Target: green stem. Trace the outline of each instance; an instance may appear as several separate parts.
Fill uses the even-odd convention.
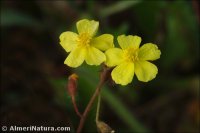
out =
[[[96,124],[99,120],[99,113],[100,109],[101,97],[101,93],[100,91],[98,98],[97,108],[96,115]]]

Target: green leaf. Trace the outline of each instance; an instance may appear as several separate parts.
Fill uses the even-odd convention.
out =
[[[133,15],[135,19],[134,27],[141,30],[142,36],[144,36],[148,41],[152,40],[155,36],[157,34],[155,34],[158,29],[159,21],[159,15],[162,15],[162,10],[161,10],[165,4],[165,1],[144,1],[135,6],[134,7],[132,11],[133,11]]]
[[[1,9],[1,26],[14,26],[12,25],[16,26],[20,26],[41,27],[41,25],[39,21],[28,15],[21,13],[20,12],[9,9]]]
[[[128,109],[120,100],[118,97],[113,94],[112,93],[109,89],[110,88],[104,87],[102,92],[103,96],[102,98],[107,102],[108,105],[109,103],[110,108],[113,109],[113,113],[114,112],[119,116],[122,121],[128,125],[130,129],[128,130],[138,132],[144,132],[146,133],[151,132],[147,130],[135,117]]]
[[[162,58],[161,62],[163,67],[164,68],[168,69],[181,61],[186,60],[186,59],[190,61],[190,65],[194,60],[195,62],[197,56],[198,50],[198,25],[191,7],[190,7],[186,1],[181,1],[183,2],[174,2],[167,8],[169,9],[167,13],[166,24],[167,33],[166,37],[165,44],[163,47],[161,58]],[[190,48],[190,47],[194,47],[195,48],[192,52]],[[183,10],[178,10],[181,8]]]
[[[138,4],[140,1],[141,0],[136,0],[132,1],[122,1],[116,2],[116,3],[104,8],[105,9],[101,9],[100,14],[101,17],[107,17],[113,14],[120,12],[129,8],[133,6],[134,5]]]

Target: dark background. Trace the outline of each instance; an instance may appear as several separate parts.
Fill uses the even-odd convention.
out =
[[[125,87],[115,84],[110,80],[103,89],[100,118],[114,129],[117,133],[128,132],[157,132],[194,133],[198,132],[200,119],[199,114],[199,21],[198,6],[199,2],[195,1],[124,1],[118,1],[104,0],[100,2],[79,0],[69,1],[45,1],[19,2],[21,1],[1,1],[1,117],[1,126],[17,125],[22,126],[36,125],[41,126],[71,126],[72,133],[77,127],[79,120],[78,116],[74,112],[71,100],[66,91],[67,78],[71,74],[75,72],[79,75],[78,93],[76,97],[77,103],[82,113],[97,84],[100,67],[90,66],[84,64],[80,67],[76,69],[69,68],[63,63],[68,54],[63,49],[59,43],[59,35],[65,31],[72,31],[76,32],[76,22],[83,18],[91,19],[99,21],[100,25],[98,34],[109,33],[115,35],[115,44],[117,47],[116,36],[123,34],[127,34],[138,35],[142,37],[142,44],[149,42],[157,44],[162,53],[161,58],[153,62],[158,67],[159,71],[157,77],[153,80],[147,83],[139,82],[135,76],[132,83]],[[96,132],[96,126],[94,121],[95,115],[95,105],[91,111],[85,125],[84,132]]]

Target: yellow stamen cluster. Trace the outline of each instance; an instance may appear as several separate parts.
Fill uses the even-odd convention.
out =
[[[124,56],[125,60],[129,61],[134,62],[138,60],[138,49],[130,48],[123,50],[124,52]]]
[[[90,45],[91,38],[89,34],[87,33],[81,33],[78,37],[77,41],[78,45],[78,46],[82,47],[86,47]]]

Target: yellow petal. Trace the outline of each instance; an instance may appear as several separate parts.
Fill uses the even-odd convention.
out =
[[[138,79],[139,80],[145,82],[147,82],[155,78],[157,73],[158,73],[158,71],[157,67],[153,64],[147,61],[137,61],[139,62],[135,62],[135,72]]]
[[[103,51],[108,50],[106,49],[113,48],[114,47],[113,40],[113,36],[109,34],[104,34],[100,36],[93,39],[92,38],[91,45]]]
[[[138,56],[139,60],[155,60],[160,58],[161,52],[158,48],[157,45],[150,43],[146,43],[148,44],[144,44],[139,50]]]
[[[79,34],[83,33],[87,33],[91,36],[93,36],[97,31],[99,26],[99,22],[97,21],[92,20],[90,21],[86,19],[83,19],[81,20],[76,23],[77,29]]]
[[[71,67],[75,67],[74,68],[79,66],[83,63],[85,58],[86,50],[82,48],[77,48],[73,50],[66,59],[64,63],[65,64],[66,64]]]
[[[85,60],[87,64],[92,65],[99,65],[106,60],[105,54],[99,50],[94,47],[88,47],[87,50]]]
[[[135,48],[133,49],[138,49],[141,42],[141,37],[137,36],[127,35],[129,36],[121,35],[117,38],[119,44],[122,49],[126,49],[130,47]]]
[[[117,48],[110,48],[112,49],[108,49],[105,53],[106,57],[106,61],[105,64],[110,67],[112,67],[120,64],[123,60],[123,51],[121,49]]]
[[[59,39],[60,37],[60,43],[63,48],[68,52],[72,51],[77,45],[77,41],[78,35],[75,33],[67,31],[68,32],[64,32],[60,35]]]
[[[123,85],[128,85],[126,84],[131,83],[132,80],[134,75],[134,64],[130,62],[125,62],[121,64],[114,68],[111,74],[112,78],[115,82],[115,83]]]

